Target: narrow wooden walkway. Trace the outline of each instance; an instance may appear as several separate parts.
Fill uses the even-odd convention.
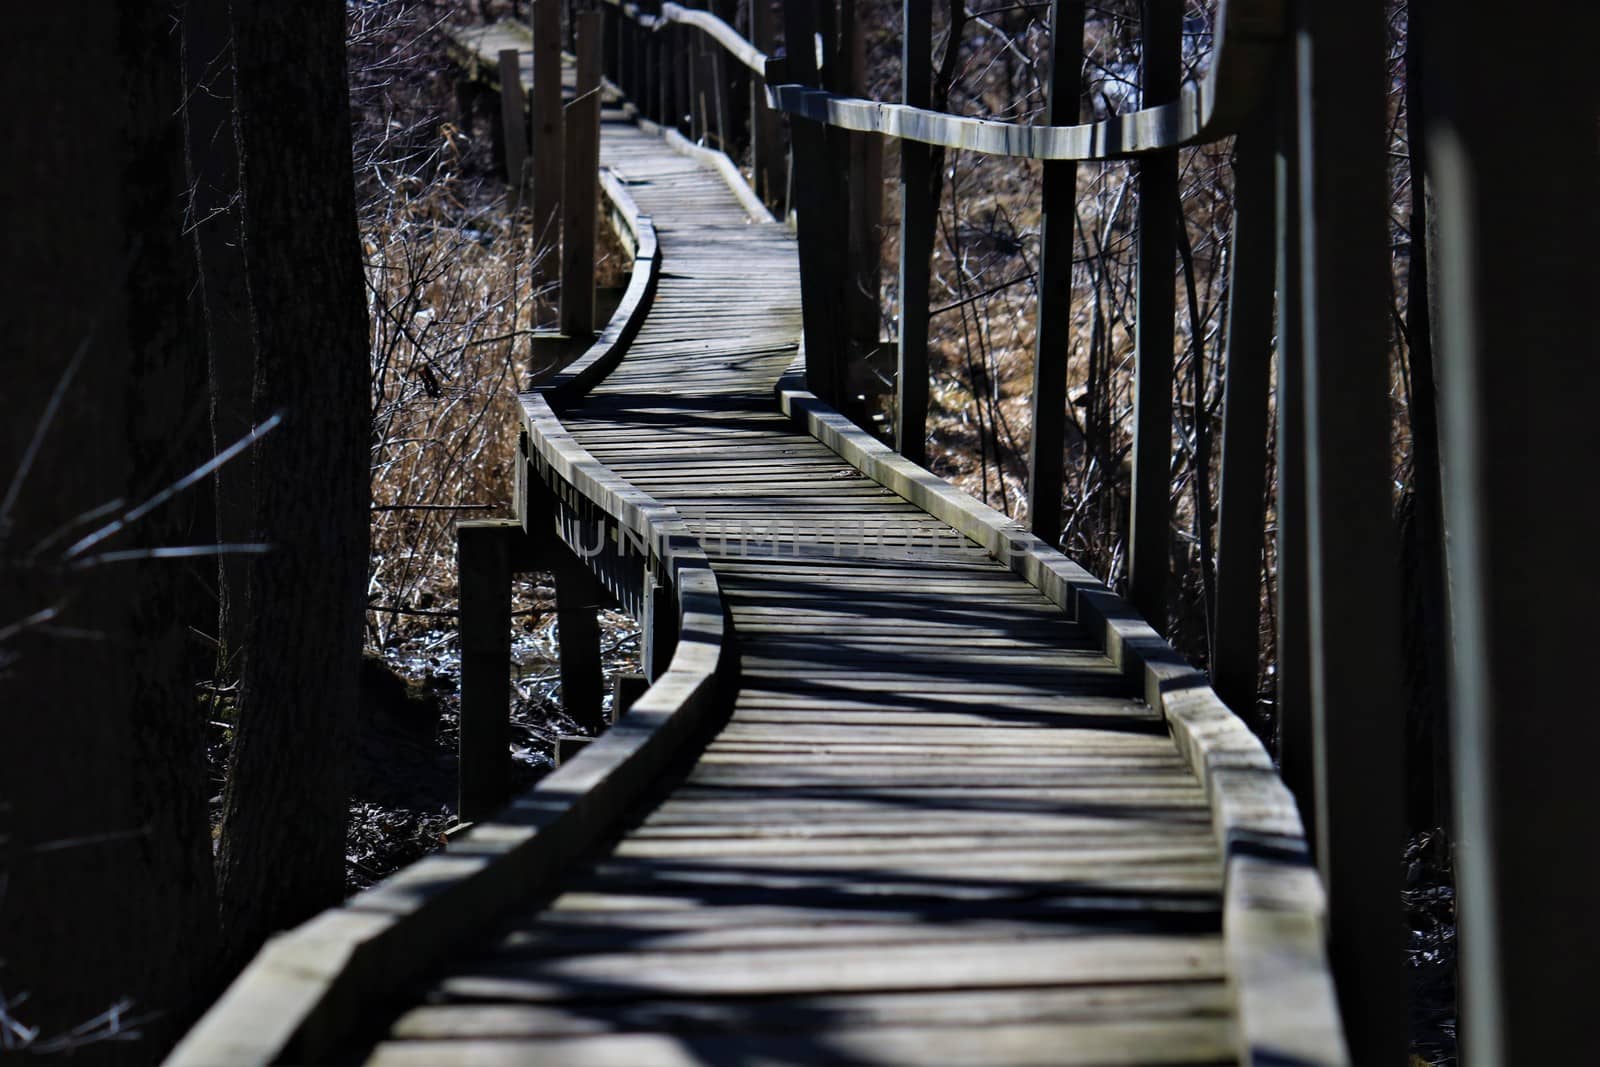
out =
[[[1146,705],[1094,642],[1041,593],[947,526],[860,474],[777,410],[773,384],[793,360],[800,329],[797,253],[785,227],[751,222],[719,174],[615,118],[604,126],[602,154],[658,228],[663,270],[648,320],[618,368],[564,422],[585,448],[637,487],[678,510],[700,536],[729,605],[742,666],[733,716],[680,784],[553,899],[532,900],[491,940],[460,953],[370,1053],[374,1064],[1070,1064],[1235,1062],[1235,1023],[1221,940],[1222,866],[1206,795],[1157,712]]]

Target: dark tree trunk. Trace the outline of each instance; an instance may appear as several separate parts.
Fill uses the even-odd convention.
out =
[[[241,244],[240,188],[233,108],[234,86],[233,45],[227,0],[188,0],[183,11],[183,41],[186,90],[184,117],[189,185],[188,222],[193,234],[198,273],[194,292],[199,304],[211,385],[211,428],[214,448],[219,452],[247,435],[253,425],[252,392],[255,354],[249,295]],[[248,616],[249,556],[234,553],[221,555],[217,569],[218,609],[216,624],[219,676],[237,677],[244,625]],[[254,455],[248,451],[217,470],[214,479],[216,533],[221,544],[247,543],[252,525],[250,488]]]
[[[193,575],[182,560],[152,558],[147,551],[209,538],[195,493],[181,494],[142,515],[129,510],[197,465],[206,452],[204,365],[190,338],[187,299],[191,262],[182,232],[178,54],[164,6],[96,3],[87,8],[27,7],[12,12],[16,49],[0,76],[7,98],[36,102],[7,110],[0,131],[14,147],[0,178],[0,204],[8,224],[0,277],[10,352],[0,409],[0,710],[0,985],[9,998],[28,995],[12,1012],[41,1031],[32,1051],[45,1053],[61,1035],[123,1001],[142,1038],[134,1043],[97,1041],[78,1050],[77,1061],[154,1062],[202,1005],[214,978],[215,911],[203,757],[204,721],[186,672],[185,623],[195,608]],[[60,406],[36,438],[54,395]],[[110,1036],[102,1025],[85,1038]]]
[[[1434,17],[1426,0],[1412,0],[1408,7],[1405,51],[1408,164],[1411,182],[1410,247],[1406,328],[1410,391],[1408,409],[1412,441],[1412,488],[1402,506],[1403,561],[1405,569],[1408,713],[1407,734],[1408,809],[1413,829],[1452,826],[1448,684],[1451,637],[1434,344],[1433,224],[1429,173],[1423,129],[1427,113],[1425,59],[1429,21]]]
[[[367,321],[352,175],[343,4],[331,0],[299,5],[237,0],[232,5],[236,60],[236,106],[244,196],[244,253],[254,314],[257,362],[253,408],[262,415],[282,411],[285,425],[264,440],[255,469],[255,530],[273,550],[254,567],[245,669],[225,808],[219,872],[227,950],[235,963],[274,933],[342,899],[347,795],[341,766],[346,728],[356,698],[368,556],[369,448]]]

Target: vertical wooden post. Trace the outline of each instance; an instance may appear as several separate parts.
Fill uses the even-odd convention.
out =
[[[932,199],[930,146],[902,139],[899,143],[901,225],[898,288],[899,303],[895,427],[895,447],[903,457],[925,467],[929,384],[928,353],[930,268],[937,208]],[[903,0],[902,55],[902,100],[908,106],[926,108],[931,104],[931,0]]]
[[[850,338],[863,355],[877,348],[881,332],[880,241],[883,201],[883,138],[873,134],[845,133],[848,156],[849,225],[848,236],[849,271],[846,296]],[[858,96],[866,95],[865,38],[857,18],[855,0],[846,0],[841,4],[839,53],[844,92]]]
[[[1273,328],[1274,250],[1276,235],[1272,114],[1268,105],[1266,114],[1238,134],[1235,146],[1234,213],[1218,523],[1217,528],[1215,628],[1210,671],[1214,687],[1225,703],[1248,721],[1253,721],[1258,678],[1268,390]]]
[[[1600,431],[1593,409],[1600,381],[1594,252],[1600,241],[1595,195],[1600,179],[1592,132],[1600,104],[1590,55],[1598,28],[1594,6],[1535,0],[1517,14],[1552,30],[1540,48],[1542,77],[1523,84],[1485,76],[1484,63],[1505,52],[1504,27],[1439,12],[1429,19],[1426,144],[1437,221],[1443,461],[1456,651],[1452,664],[1457,818],[1456,864],[1466,1064],[1493,1067],[1553,1062],[1593,1043],[1593,967],[1600,936],[1593,891],[1600,868],[1595,825],[1595,753],[1600,750],[1600,718],[1595,712],[1592,592],[1600,587],[1600,522],[1589,493]],[[1537,168],[1540,219],[1534,226],[1508,209],[1508,182],[1531,161]],[[1507,150],[1507,139],[1535,148],[1528,154]]]
[[[461,659],[458,783],[458,819],[476,822],[493,816],[509,799],[509,737],[511,570],[509,537],[523,535],[519,521],[461,521],[457,526]]]
[[[750,86],[752,155],[754,176],[759,194],[781,216],[787,212],[784,202],[786,169],[783,159],[782,127],[778,115],[766,105],[767,82],[764,75],[760,78],[752,77]],[[770,55],[775,47],[770,5],[759,0],[754,0],[749,7],[751,15],[750,38],[753,44],[764,53]]]
[[[644,67],[645,84],[643,91],[646,100],[645,113],[647,117],[658,124],[662,122],[663,111],[663,74],[661,52],[661,47],[663,36],[659,31],[640,29],[640,35],[643,42],[645,60]]]
[[[615,84],[627,95],[631,95],[632,85],[631,70],[628,62],[628,35],[623,25],[632,25],[619,7],[602,4],[594,8],[602,18],[602,75]]]
[[[699,30],[685,26],[683,30],[684,53],[688,91],[688,138],[697,144],[705,134],[705,107],[704,44]]]
[[[563,552],[555,568],[557,592],[557,631],[563,711],[590,734],[598,734],[605,726],[602,712],[603,672],[600,656],[598,616],[600,597],[597,583],[585,564],[574,555]]]
[[[507,180],[511,210],[514,214],[524,201],[528,172],[529,125],[520,68],[520,53],[514,49],[504,49],[497,54],[500,85],[501,118]]]
[[[650,682],[643,674],[616,674],[613,679],[610,721],[614,723],[628,712],[637,701],[648,689]]]
[[[599,81],[600,47],[599,12],[590,11],[577,14],[577,96],[565,109],[566,152],[563,190],[560,319],[560,332],[569,337],[587,337],[594,333],[600,102]]]
[[[1129,542],[1129,600],[1157,631],[1165,628],[1170,541],[1170,484],[1175,296],[1175,228],[1178,222],[1177,152],[1163,151],[1143,156],[1138,166],[1139,190],[1134,454]],[[1182,4],[1177,0],[1143,0],[1144,30],[1142,93],[1145,107],[1172,101],[1178,94]]]
[[[708,75],[712,88],[718,148],[737,162],[737,154],[734,143],[725,51],[716,42],[708,42],[707,49],[709,57]]]
[[[665,672],[677,645],[679,630],[678,614],[669,586],[652,573],[647,579],[642,622],[643,642],[641,653],[641,666],[646,676],[653,681]]]
[[[1043,163],[1040,266],[1037,287],[1037,322],[1032,403],[1033,418],[1029,460],[1028,509],[1030,530],[1052,546],[1060,540],[1068,366],[1071,350],[1073,248],[1077,166],[1068,160]],[[1050,12],[1052,42],[1045,122],[1057,125],[1079,122],[1085,0],[1052,0]]]
[[[693,135],[692,116],[692,90],[693,42],[688,27],[674,23],[669,26],[671,57],[673,76],[673,110],[670,125],[692,139]]]
[[[1302,241],[1306,404],[1311,683],[1320,862],[1329,893],[1331,958],[1353,1059],[1364,1065],[1402,1064],[1406,1058],[1404,932],[1400,905],[1404,799],[1400,783],[1403,711],[1400,695],[1398,562],[1391,501],[1388,316],[1387,191],[1385,163],[1385,19],[1381,0],[1332,5],[1301,0],[1298,29]]]
[[[536,262],[541,251],[554,255],[559,239],[561,186],[563,181],[564,119],[561,97],[560,0],[532,0],[533,72],[532,127],[532,194]]]
[[[842,381],[840,370],[847,344],[839,309],[842,303],[841,283],[848,271],[839,229],[846,222],[839,190],[840,175],[825,126],[805,118],[790,116],[795,172],[794,193],[798,224],[807,384],[824,400],[838,404]],[[785,40],[806,45],[788,50],[789,77],[798,85],[819,86],[815,52],[809,46],[816,32],[814,0],[784,0]]]
[[[1282,777],[1296,800],[1308,840],[1315,842],[1317,817],[1310,701],[1308,554],[1306,531],[1305,393],[1303,360],[1304,334],[1301,295],[1301,259],[1298,143],[1292,55],[1285,60],[1285,77],[1280,80],[1276,169],[1278,326],[1276,416],[1276,594],[1277,638],[1276,693],[1279,724],[1278,758]]]

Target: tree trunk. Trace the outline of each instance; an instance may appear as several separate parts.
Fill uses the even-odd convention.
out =
[[[198,270],[195,294],[199,302],[211,387],[211,425],[213,446],[218,452],[244,437],[253,426],[252,385],[255,352],[249,295],[241,247],[239,202],[240,184],[233,115],[234,55],[227,0],[187,0],[182,25],[186,81],[184,116],[189,186],[188,212]],[[237,677],[244,625],[248,612],[249,557],[231,552],[218,560],[217,675],[226,678]],[[217,470],[213,480],[217,537],[224,545],[249,541],[253,452],[245,452]]]
[[[235,0],[236,104],[244,198],[244,256],[253,306],[257,360],[253,406],[261,415],[282,411],[285,425],[264,440],[256,464],[255,531],[273,550],[254,568],[245,670],[225,807],[219,873],[229,962],[241,962],[265,937],[339,901],[343,895],[346,798],[342,761],[346,728],[356,698],[368,558],[369,428],[367,325],[352,175],[343,4],[327,0],[305,6]]]
[[[31,1051],[45,1054],[69,1030],[126,1001],[122,1015],[77,1037],[78,1061],[153,1062],[197,1012],[213,985],[215,914],[203,757],[204,721],[185,671],[185,621],[193,610],[192,582],[181,560],[154,558],[146,551],[207,538],[194,493],[181,494],[142,515],[129,510],[197,465],[205,454],[204,366],[188,335],[189,258],[182,234],[178,54],[162,6],[100,3],[81,8],[30,7],[12,12],[20,48],[0,76],[9,99],[49,99],[5,112],[4,143],[20,146],[0,180],[8,227],[0,278],[11,351],[0,407],[0,785],[0,952],[4,992],[21,1022],[40,1029]],[[102,1040],[130,1028],[143,1037],[132,1044]]]

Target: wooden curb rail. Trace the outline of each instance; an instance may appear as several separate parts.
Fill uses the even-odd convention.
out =
[[[1141,686],[1146,702],[1164,714],[1177,745],[1207,791],[1224,865],[1223,935],[1229,975],[1236,997],[1240,1061],[1248,1065],[1335,1065],[1349,1062],[1326,954],[1326,901],[1294,802],[1257,738],[1211,689],[1207,681],[1125,602],[1082,568],[1017,523],[889,449],[805,389],[802,356],[779,381],[775,391],[782,410],[861,473],[971,538],[1066,612],[1094,630],[1114,663]]]

